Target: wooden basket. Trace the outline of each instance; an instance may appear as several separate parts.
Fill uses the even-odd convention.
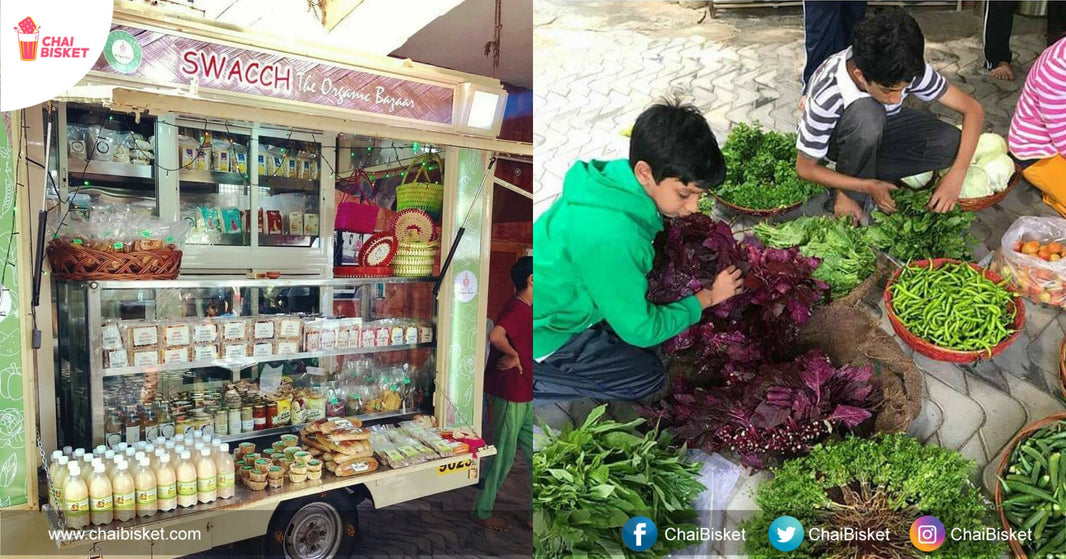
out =
[[[755,217],[763,217],[765,218],[778,216],[798,208],[804,203],[804,201],[798,202],[792,205],[785,207],[769,209],[755,209],[739,206],[728,201],[717,195],[712,193],[712,196],[720,203],[734,212]]]
[[[78,280],[166,280],[178,278],[182,256],[182,251],[170,249],[124,252],[107,252],[85,247],[78,247],[64,240],[54,239],[48,245],[47,252],[53,276],[59,279]]]
[[[1043,418],[1025,427],[1016,434],[1007,445],[1005,452],[997,470],[997,478],[994,491],[994,502],[1002,524],[1005,529],[1010,531],[1011,527],[1002,507],[1003,499],[1003,489],[999,479],[1003,479],[1015,447],[1034,433],[1047,426],[1066,419],[1066,413],[1058,413]],[[1015,538],[1010,538],[1008,542],[1013,554],[1019,559],[1029,559],[1020,543]]]
[[[960,198],[958,201],[960,208],[965,211],[975,212],[983,210],[993,206],[1004,200],[1011,191],[1015,188],[1022,178],[1021,170],[1016,165],[1016,170],[1010,179],[1006,188],[1000,192],[987,196],[975,198]]]
[[[893,309],[891,288],[904,269],[900,267],[893,275],[886,286],[884,293],[885,309],[894,331],[907,345],[920,354],[935,360],[959,364],[964,364],[990,358],[1003,352],[1017,339],[1025,324],[1025,308],[1020,296],[1016,295],[1012,300],[1015,311],[1015,319],[1012,326],[1016,331],[988,351],[963,351],[940,347],[929,342],[910,332],[899,319]],[[970,262],[971,267],[981,273],[990,280],[998,284],[1003,280],[992,271],[980,267]],[[948,263],[961,263],[957,260],[943,258],[932,260],[933,268],[939,268]],[[928,260],[914,261],[910,266],[926,267],[930,264]]]

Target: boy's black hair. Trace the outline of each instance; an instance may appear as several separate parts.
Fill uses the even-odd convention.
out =
[[[646,109],[637,119],[632,130],[629,149],[629,164],[632,169],[639,160],[648,164],[657,183],[667,178],[676,178],[686,184],[693,183],[702,189],[714,188],[725,180],[725,162],[717,141],[706,120],[695,106],[670,100],[665,100]]]
[[[511,267],[510,274],[513,283],[515,287],[516,291],[523,291],[528,285],[528,278],[533,272],[533,258],[530,256],[525,256],[518,259],[515,264]]]
[[[855,64],[867,80],[883,86],[893,86],[902,82],[910,82],[924,74],[925,61],[924,56],[924,37],[917,23],[904,9],[894,7],[879,10],[865,17],[855,28],[852,41],[852,57]]]

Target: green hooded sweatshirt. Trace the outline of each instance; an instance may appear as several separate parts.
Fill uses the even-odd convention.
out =
[[[670,339],[700,320],[702,309],[697,297],[690,296],[669,305],[655,305],[646,300],[648,285],[646,277],[652,268],[654,253],[652,241],[663,228],[663,221],[654,202],[637,180],[626,159],[578,162],[566,174],[561,195],[534,223],[534,275],[537,281],[533,321],[535,358],[540,359],[556,351],[573,336],[605,319],[624,342],[639,347],[651,347]]]

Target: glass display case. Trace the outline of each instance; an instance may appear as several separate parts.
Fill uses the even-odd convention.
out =
[[[212,280],[56,282],[58,419],[60,444],[84,447],[150,440],[191,430],[209,431],[228,441],[293,432],[307,422],[334,416],[357,416],[370,420],[430,410],[435,370],[436,319],[432,305],[416,304],[430,298],[431,280],[394,278],[342,279]]]

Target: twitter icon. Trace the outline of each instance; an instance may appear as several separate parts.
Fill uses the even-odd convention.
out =
[[[804,539],[804,529],[801,523],[796,518],[789,516],[781,516],[774,520],[771,524],[768,532],[769,540],[772,546],[779,551],[790,552],[798,548]]]

